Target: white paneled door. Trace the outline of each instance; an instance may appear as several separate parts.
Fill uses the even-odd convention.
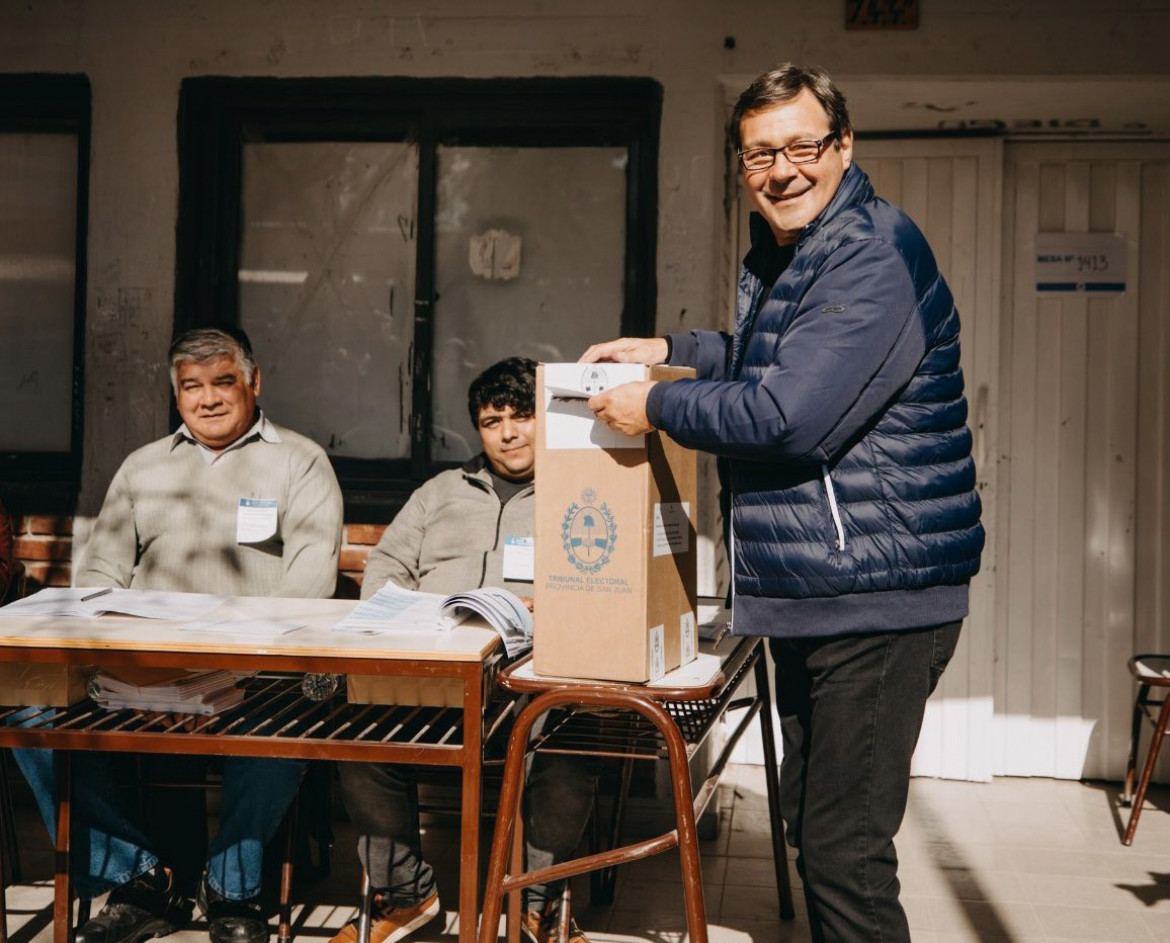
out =
[[[1001,508],[998,559],[994,773],[1009,775],[1119,778],[1124,774],[1133,691],[1125,660],[1136,650],[1170,651],[1166,589],[1170,575],[1167,453],[1170,428],[1170,148],[1163,145],[1050,144],[1008,145],[1005,155]],[[1126,291],[1116,294],[1038,292],[1036,284],[1036,233],[1117,233],[1126,239]]]
[[[1000,233],[1002,225],[1002,143],[993,139],[857,141],[854,158],[870,177],[878,195],[901,207],[923,229],[955,298],[962,322],[962,359],[987,541],[981,572],[972,583],[970,612],[956,655],[929,703],[913,767],[913,774],[970,780],[989,780],[993,772],[993,712],[998,422]]]

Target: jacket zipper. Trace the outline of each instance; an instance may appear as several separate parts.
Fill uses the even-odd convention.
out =
[[[729,523],[728,530],[730,545],[729,549],[730,573],[730,603],[731,617],[729,628],[734,632],[734,624],[737,594],[736,588],[737,582],[736,578],[737,546],[733,518]],[[728,503],[728,514],[731,515],[734,504],[734,498],[733,493]]]
[[[828,465],[826,463],[821,465],[822,474],[830,510],[837,536],[837,549],[840,553],[846,550],[846,537]]]
[[[497,549],[504,510],[504,502],[500,501],[499,496],[495,494],[494,489],[490,489],[495,496],[500,505],[497,518],[494,542],[491,548],[483,553],[481,575],[479,583],[479,588],[483,588],[486,577],[486,570],[488,557],[490,553]]]

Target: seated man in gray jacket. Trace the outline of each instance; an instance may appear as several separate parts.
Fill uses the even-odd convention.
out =
[[[531,538],[534,532],[535,362],[513,357],[490,366],[469,387],[469,412],[484,451],[459,469],[444,471],[417,489],[388,527],[369,559],[362,586],[363,599],[390,582],[407,589],[444,594],[484,586],[502,586],[526,598],[531,591],[532,572],[510,553],[508,538]],[[405,767],[349,762],[340,764],[341,788],[347,811],[359,833],[358,854],[377,894],[370,943],[395,943],[432,920],[441,910],[433,872],[420,851],[417,797],[412,771]],[[587,821],[597,783],[599,762],[583,758],[554,757],[538,754],[530,773],[525,830],[529,867],[543,867],[568,857],[577,846]],[[541,943],[554,939],[555,911],[560,889],[546,886],[529,889],[523,926],[529,939]],[[330,943],[355,943],[356,924],[349,924]],[[569,943],[589,943],[574,926]]]

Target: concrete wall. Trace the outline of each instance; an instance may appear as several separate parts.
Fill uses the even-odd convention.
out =
[[[724,170],[720,131],[727,95],[769,64],[784,59],[823,64],[842,78],[885,77],[1099,76],[1160,77],[1170,74],[1163,41],[1170,32],[1170,6],[1160,0],[1121,0],[1110,5],[1074,0],[922,0],[921,28],[903,33],[846,32],[843,0],[812,3],[789,0],[607,0],[577,4],[552,0],[430,0],[426,3],[364,0],[0,0],[0,69],[7,72],[85,72],[93,89],[84,473],[80,514],[95,513],[110,477],[127,451],[167,431],[167,387],[161,362],[171,333],[177,193],[176,118],[180,81],[194,75],[346,76],[351,75],[468,76],[472,77],[621,75],[654,77],[665,89],[661,141],[658,271],[658,330],[719,324],[724,263]]]

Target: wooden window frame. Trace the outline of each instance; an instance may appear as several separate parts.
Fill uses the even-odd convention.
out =
[[[185,79],[181,87],[178,131],[180,180],[175,305],[175,333],[199,326],[238,324],[243,146],[250,142],[411,141],[419,146],[418,212],[415,284],[415,330],[412,349],[411,455],[407,460],[332,458],[353,519],[365,517],[360,508],[398,502],[424,479],[453,463],[433,461],[430,454],[433,321],[435,294],[435,216],[437,151],[440,146],[623,146],[628,149],[622,334],[648,334],[654,330],[656,299],[657,170],[662,88],[646,78],[581,78],[559,79],[275,78],[200,77]]]
[[[75,232],[74,322],[70,384],[72,390],[69,451],[0,451],[0,483],[10,512],[30,507],[46,512],[70,512],[75,504],[80,481],[84,427],[84,373],[89,164],[91,133],[91,87],[86,75],[62,74],[0,74],[0,133],[38,133],[71,134],[77,137],[77,178]]]

